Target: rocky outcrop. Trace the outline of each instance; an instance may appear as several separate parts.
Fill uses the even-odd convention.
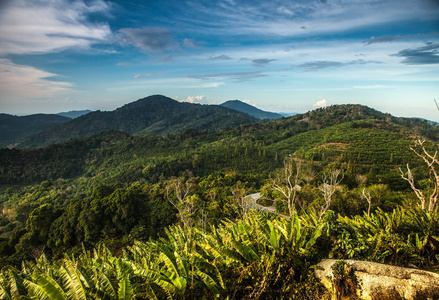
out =
[[[377,300],[392,300],[407,299],[432,300],[439,299],[439,274],[421,270],[400,267],[370,262],[349,260],[344,261],[329,259],[325,259],[320,262],[315,272],[316,277],[320,279],[323,285],[332,292],[332,300],[354,299]]]

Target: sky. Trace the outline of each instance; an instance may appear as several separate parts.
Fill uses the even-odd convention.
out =
[[[125,104],[150,95],[161,94],[177,100],[205,104],[218,104],[237,99],[268,111],[301,113],[320,107],[338,104],[361,104],[396,116],[419,117],[439,122],[439,112],[433,100],[439,101],[439,0],[268,0],[112,0],[0,0],[0,112],[18,115],[88,109],[112,110]]]

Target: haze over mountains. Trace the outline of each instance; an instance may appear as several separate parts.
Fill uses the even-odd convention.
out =
[[[0,150],[0,183],[28,182],[58,178],[74,177],[89,172],[98,174],[100,168],[109,166],[102,163],[111,156],[121,162],[136,161],[139,156],[139,164],[120,175],[126,179],[128,173],[135,177],[140,175],[153,182],[159,180],[159,175],[172,176],[188,170],[201,176],[222,170],[229,170],[232,163],[239,171],[261,174],[279,166],[281,158],[293,153],[299,153],[311,160],[344,162],[345,168],[350,161],[355,162],[362,174],[377,166],[388,179],[381,181],[396,185],[402,184],[394,166],[404,164],[413,158],[410,149],[413,138],[421,136],[439,142],[439,127],[424,120],[412,118],[398,118],[361,105],[339,105],[318,109],[290,117],[267,121],[259,121],[247,115],[219,106],[208,106],[177,102],[162,96],[151,96],[129,104],[109,114],[94,112],[31,137],[36,144],[39,138],[49,146],[32,149]],[[145,106],[154,108],[155,120],[149,119],[151,126],[146,130],[174,127],[175,131],[169,134],[142,135],[137,128],[139,118],[134,116]],[[125,130],[109,130],[87,135],[81,138],[49,145],[59,138],[93,129],[104,128],[112,119],[116,125],[123,124],[137,134],[130,134]],[[224,120],[242,121],[241,125],[231,126],[222,131],[212,129],[199,131],[186,129],[178,130],[182,126],[208,125],[212,127],[221,125]],[[170,114],[178,115],[185,111],[190,112],[179,119],[165,117]],[[174,105],[174,113],[168,109]]]
[[[92,135],[94,133],[109,130],[118,130],[133,134],[162,134],[180,132],[190,129],[201,130],[218,130],[243,124],[258,121],[258,119],[241,112],[217,105],[204,105],[180,102],[161,95],[153,95],[125,105],[113,111],[95,111],[26,138],[22,140],[20,146],[42,146],[66,140],[72,138],[78,138]]]
[[[86,109],[88,110],[76,110],[72,111],[64,112],[57,113],[57,115],[59,115],[67,117],[73,119],[89,113],[93,111]]]
[[[67,117],[59,115],[53,114],[37,114],[26,116],[16,116],[5,114],[0,114],[0,148],[17,142],[21,139],[25,137],[63,123],[67,122],[72,119]]]
[[[215,131],[244,124],[283,118],[281,114],[264,111],[238,100],[231,100],[219,105],[203,105],[177,101],[162,95],[152,95],[127,104],[113,111],[96,111],[92,112],[88,110],[60,113],[56,115],[42,114],[20,117],[3,114],[0,114],[0,147],[41,147],[74,138],[87,137],[99,132],[110,130],[117,130],[132,134],[156,134],[181,133],[187,130],[211,130]],[[389,118],[385,114],[371,110],[376,112],[374,118],[381,119]],[[407,123],[404,118],[393,118],[395,122]],[[346,110],[346,117],[351,114]],[[349,118],[357,119],[357,116]]]
[[[221,106],[236,110],[237,111],[243,112],[258,119],[264,120],[271,120],[278,119],[284,117],[280,114],[271,112],[264,111],[253,106],[238,100],[230,100],[219,105],[221,105]]]

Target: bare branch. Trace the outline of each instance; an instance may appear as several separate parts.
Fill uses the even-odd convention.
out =
[[[409,164],[407,164],[407,176],[405,176],[405,173],[399,168],[400,173],[402,178],[408,182],[409,182],[410,185],[412,189],[418,198],[420,200],[422,209],[425,209],[425,201],[426,199],[424,195],[421,190],[420,190],[415,186],[414,177],[409,167]]]
[[[189,196],[190,190],[190,185],[189,181],[183,182],[182,178],[177,178],[179,179],[175,179],[166,186],[166,195],[168,200],[178,211],[177,215],[181,222],[188,227],[192,227],[194,222],[193,220],[193,216],[198,209],[195,203],[194,198]],[[171,196],[172,192],[175,196],[175,198]]]
[[[337,169],[332,171],[328,174],[324,174],[322,177],[323,181],[322,185],[318,186],[323,195],[325,201],[321,208],[318,219],[320,220],[321,218],[324,214],[329,208],[331,204],[333,195],[337,189],[341,182],[344,177],[344,174],[340,171],[342,170]],[[341,174],[343,175],[339,178],[340,173]]]
[[[283,195],[283,200],[287,203],[290,216],[292,215],[295,210],[295,204],[297,192],[300,188],[300,178],[302,163],[299,159],[290,157],[286,157],[284,161],[284,167],[282,171],[276,178],[272,179],[272,183],[273,189],[279,192]]]
[[[370,218],[370,212],[372,200],[371,202],[371,195],[369,191],[366,192],[366,188],[364,188],[362,192],[362,198],[364,198],[368,203],[368,209],[367,213]]]
[[[430,213],[434,211],[439,198],[439,176],[435,166],[439,165],[438,153],[436,150],[433,155],[429,153],[425,147],[425,141],[419,139],[415,141],[415,146],[410,148],[413,152],[425,162],[429,170],[429,176],[434,185],[434,191],[430,195],[429,199],[428,210]],[[414,184],[413,174],[411,172],[407,163],[407,176],[406,178],[401,170],[400,170],[402,178],[409,182],[413,190],[421,202],[422,209],[426,210],[426,198],[419,189],[416,188]],[[417,150],[416,147],[420,147],[422,152]]]
[[[246,216],[253,203],[251,198],[247,196],[247,190],[244,185],[240,182],[238,182],[231,190],[231,191],[233,198],[233,202],[232,204],[239,216]]]

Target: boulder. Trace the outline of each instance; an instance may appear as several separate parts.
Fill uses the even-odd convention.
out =
[[[325,259],[320,262],[315,272],[316,276],[328,290],[332,292],[332,300],[339,300],[352,299],[383,300],[413,299],[432,300],[439,299],[439,274],[434,273],[417,269],[406,268],[365,261]]]

